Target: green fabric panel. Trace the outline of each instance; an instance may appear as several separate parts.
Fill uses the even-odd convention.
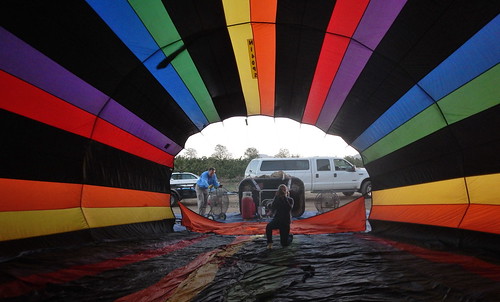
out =
[[[456,91],[450,94],[444,98],[438,103],[449,124],[452,124],[473,115],[492,107],[500,104],[500,66],[498,63],[497,65]]]
[[[496,66],[454,92],[444,98],[435,105],[431,106],[371,146],[361,153],[364,160],[365,164],[375,160],[397,150],[446,126],[446,124],[441,113],[437,108],[439,105],[449,124],[452,124],[492,107],[500,104],[500,87],[498,81],[500,77],[500,64]]]
[[[395,130],[361,153],[365,164],[375,160],[399,149],[438,130],[446,126],[444,119],[436,104],[434,104],[423,111]]]
[[[169,15],[160,1],[129,0],[129,2],[156,42],[161,47],[163,52],[167,56],[183,45],[181,38],[176,29]],[[171,63],[184,82],[210,123],[219,122],[220,118],[214,105],[211,97],[188,52],[183,50]]]

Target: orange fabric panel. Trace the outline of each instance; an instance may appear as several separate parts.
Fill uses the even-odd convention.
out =
[[[119,188],[108,187],[88,185],[84,185],[82,195],[82,207],[91,208],[101,208],[124,207],[170,207],[170,194],[135,190]]]
[[[394,206],[386,205],[373,205],[370,215],[370,219],[404,222],[449,227],[457,228],[468,206],[467,204],[449,205],[437,205],[398,205]]]
[[[276,20],[277,0],[252,0],[250,3],[252,28],[255,45],[255,50],[257,62],[257,77],[259,85],[259,91],[261,103],[261,115],[274,116],[275,92],[275,68],[276,64],[275,60],[276,56],[276,28],[274,24]]]
[[[491,205],[471,204],[467,212],[465,217],[460,225],[460,228],[469,230],[500,234],[500,205]]]
[[[86,137],[90,137],[96,117],[90,113],[76,107],[34,86],[4,72],[0,70],[0,83],[2,83],[2,89],[0,89],[0,108],[29,118],[78,135]]]
[[[364,197],[360,197],[352,202],[332,211],[306,219],[300,220],[294,220],[291,225],[291,232],[294,234],[320,234],[364,231],[366,226],[366,218],[365,201]],[[181,203],[179,203],[182,215],[182,225],[192,231],[203,233],[207,233],[211,232],[223,235],[248,235],[265,234],[265,229],[268,222],[244,222],[224,223],[211,220],[201,216],[189,209]]]
[[[81,184],[75,184],[35,181],[9,179],[0,179],[0,212],[11,211],[22,211],[45,210],[66,209],[80,207],[80,201],[82,186]]]
[[[160,149],[113,125],[108,122],[100,119],[96,123],[95,130],[92,136],[92,139],[138,156],[158,163],[166,166],[173,167],[173,160],[174,156]]]

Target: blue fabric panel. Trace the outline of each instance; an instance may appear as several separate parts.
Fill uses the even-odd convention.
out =
[[[494,66],[500,62],[500,16],[497,16],[488,24],[435,69],[418,83],[437,101],[478,76]]]
[[[379,140],[423,110],[433,103],[438,101],[447,95],[486,71],[500,62],[500,44],[497,39],[500,35],[500,17],[497,17],[484,27],[475,35],[425,77],[415,86],[411,89],[386,112],[357,138],[351,144],[357,151],[361,152]]]
[[[382,115],[355,140],[351,145],[360,152],[364,150],[419,113],[434,103],[433,101],[419,86],[415,86],[411,89]]]
[[[166,68],[158,70],[156,67],[166,57],[160,49],[132,8],[125,0],[112,1],[92,0],[87,0],[87,2],[134,54],[140,60],[159,82],[168,92],[193,122],[197,128],[201,130],[208,125],[208,121],[195,100],[177,73],[171,65]]]

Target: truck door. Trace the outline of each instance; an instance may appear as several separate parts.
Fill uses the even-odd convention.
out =
[[[329,190],[333,190],[334,176],[334,172],[332,167],[332,163],[331,159],[325,158],[319,158],[312,160],[315,162],[313,163],[314,167],[313,171],[312,191]]]
[[[358,183],[358,175],[355,171],[355,167],[348,162],[343,159],[334,159],[334,189],[338,190],[355,189]]]

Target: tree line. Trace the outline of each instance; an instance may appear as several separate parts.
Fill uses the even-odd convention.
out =
[[[240,179],[244,178],[244,173],[247,166],[251,160],[260,156],[258,151],[255,147],[247,148],[243,156],[237,159],[233,158],[225,146],[217,145],[215,148],[214,152],[211,156],[198,158],[194,149],[190,148],[187,149],[184,156],[176,156],[175,161],[174,172],[191,172],[199,175],[210,167],[216,167],[219,178],[228,179]],[[363,162],[359,157],[347,156],[343,158],[358,167],[363,167]],[[297,155],[291,155],[287,149],[282,149],[273,157],[300,157]]]

